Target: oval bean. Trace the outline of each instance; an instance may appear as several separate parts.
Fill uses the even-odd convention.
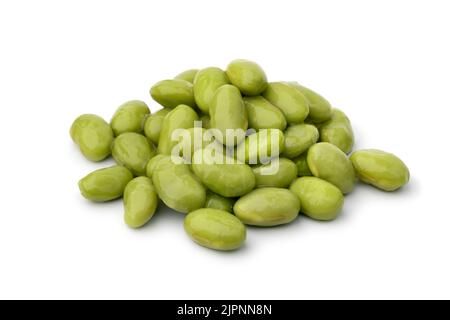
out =
[[[217,140],[228,147],[232,147],[242,142],[245,138],[245,132],[248,127],[248,122],[247,113],[239,90],[234,85],[224,85],[217,89],[210,103],[210,111],[211,127],[216,129],[221,133],[216,136]]]
[[[187,215],[184,222],[184,228],[187,234],[198,244],[205,247],[217,250],[227,251],[237,249],[244,244],[246,236],[246,229],[240,220],[233,215],[225,211],[208,208],[204,208],[192,212]]]
[[[147,139],[146,137],[140,134],[128,132],[121,135],[115,139],[112,148],[112,154],[117,163],[126,167],[136,176],[141,176],[146,174],[146,167],[148,162],[156,154],[155,148]]]
[[[280,109],[271,104],[271,103],[261,96],[255,97],[244,97],[243,99],[247,110],[248,116],[249,127],[256,130],[272,128],[277,129],[284,131],[287,124],[286,119],[284,115]]]
[[[149,140],[155,145],[158,145],[163,121],[165,117],[171,110],[171,109],[164,108],[153,114],[148,117],[145,122],[144,127],[144,133]]]
[[[178,212],[187,213],[203,207],[206,199],[206,191],[202,184],[199,182],[190,170],[188,165],[183,163],[183,159],[179,158],[177,163],[173,162],[170,156],[165,156],[157,161],[153,169],[152,176],[153,183],[160,199],[170,208]]]
[[[309,111],[308,120],[314,123],[320,123],[329,120],[331,117],[331,106],[329,102],[324,98],[320,95],[312,90],[305,87],[296,82],[288,82],[292,86],[305,96],[309,104]]]
[[[297,217],[300,210],[300,202],[297,196],[288,189],[276,188],[270,188],[257,189],[242,197],[237,201],[234,207],[235,214],[244,224],[263,227],[274,226],[290,223]]]
[[[322,142],[314,145],[308,150],[307,161],[309,167],[313,175],[329,182],[336,186],[345,194],[350,192],[353,190],[356,180],[355,173],[351,162],[345,154],[337,147],[329,143]]]
[[[111,127],[115,135],[118,136],[123,133],[130,132],[141,133],[143,130],[143,125],[146,118],[150,113],[150,110],[145,102],[137,100],[133,100],[125,103],[120,106],[115,113],[111,121]]]
[[[354,137],[352,127],[350,121],[346,115],[341,111],[337,109],[332,109],[332,116],[330,120],[324,123],[319,126],[320,134],[320,141],[324,142],[328,142],[336,146],[340,149],[345,153],[348,153],[352,150],[354,142]]]
[[[209,188],[212,191],[224,197],[236,197],[241,196],[251,191],[255,185],[255,177],[251,168],[247,165],[233,159],[228,156],[224,155],[221,162],[216,161],[216,157],[207,150],[209,149],[200,149],[195,152],[193,158],[192,169],[196,176],[199,177],[203,184]]]
[[[267,79],[266,75],[263,70],[259,65],[254,62],[247,60],[239,59],[231,62],[226,69],[226,73],[231,83],[237,87],[244,95],[251,96],[255,96],[260,94],[266,89],[267,85]]]
[[[316,177],[300,177],[292,183],[290,190],[299,197],[302,207],[301,212],[314,219],[326,221],[335,219],[341,211],[343,206],[344,200],[343,194],[341,192],[336,186],[326,181]]]
[[[132,228],[139,228],[143,226],[153,217],[158,205],[158,198],[152,182],[148,177],[138,177],[129,182],[124,191],[124,220],[126,224]]]
[[[235,199],[231,198],[224,197],[211,191],[208,191],[206,196],[205,207],[206,208],[210,208],[217,209],[233,213],[233,206],[235,202]]]
[[[301,123],[305,120],[309,113],[309,104],[304,95],[294,88],[288,84],[283,82],[273,82],[268,84],[267,88],[262,95],[271,103],[277,107],[281,109],[289,125],[290,124],[297,124]]]
[[[251,164],[266,163],[270,159],[279,155],[284,150],[284,136],[283,132],[277,129],[264,129],[247,137],[244,142],[237,147],[236,151],[238,159],[243,162]]]
[[[157,83],[150,89],[150,93],[153,99],[160,104],[165,107],[170,108],[174,108],[182,104],[192,107],[196,107],[195,101],[193,87],[192,83],[184,80],[174,79],[169,80],[164,80]]]
[[[122,197],[124,190],[127,185],[133,178],[132,173],[126,168],[122,166],[114,166],[97,170],[89,174],[80,180],[78,184],[82,196],[89,200],[96,202],[104,202],[116,199]]]
[[[84,114],[77,118],[73,123],[70,130],[70,134],[72,139],[78,146],[83,155],[89,160],[98,162],[103,160],[111,154],[111,147],[114,137],[113,132],[109,124],[99,116],[90,114]]]
[[[371,149],[366,150],[360,150],[353,153],[350,158],[357,174],[360,180],[364,182],[372,185],[384,191],[393,191],[398,189],[408,183],[410,176],[409,170],[402,160],[393,154],[379,150]]]
[[[158,145],[158,153],[161,154],[169,155],[172,153],[173,149],[179,142],[178,140],[174,140],[172,136],[175,130],[180,129],[188,129],[194,127],[194,122],[198,120],[198,116],[196,112],[190,107],[186,105],[179,105],[166,115],[163,121]]]
[[[209,114],[210,103],[217,89],[222,86],[230,83],[228,78],[226,74],[223,70],[213,67],[208,68],[198,71],[195,77],[193,87],[196,104],[203,113]]]
[[[283,153],[283,156],[292,159],[299,156],[319,140],[319,133],[316,127],[312,125],[308,124],[299,124],[288,127],[285,133],[285,145]]]
[[[287,188],[291,183],[297,176],[297,168],[296,164],[292,161],[286,158],[273,159],[270,163],[253,167],[252,169],[256,179],[256,187],[268,187]]]
[[[159,161],[160,160],[166,157],[165,155],[158,154],[151,158],[146,167],[146,173],[147,177],[152,178],[152,176],[157,164]]]

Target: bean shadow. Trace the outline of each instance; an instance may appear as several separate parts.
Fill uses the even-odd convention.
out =
[[[406,185],[397,190],[393,191],[385,191],[377,188],[371,185],[358,181],[356,185],[354,190],[349,194],[345,195],[344,211],[346,207],[353,207],[353,205],[365,204],[372,201],[391,201],[401,199],[405,201],[409,201],[417,199],[419,197],[421,190],[420,185],[417,180],[412,180]]]
[[[89,212],[95,211],[96,213],[103,214],[119,213],[123,213],[123,211],[122,198],[110,201],[104,202],[96,202],[88,200],[79,195],[76,195],[77,200],[80,204],[82,207],[86,208]]]
[[[158,207],[154,215],[150,221],[144,226],[134,231],[145,233],[143,232],[152,232],[154,228],[159,228],[163,225],[171,224],[180,226],[182,229],[184,219],[186,214],[174,211],[174,210],[168,207],[161,201],[159,201]]]
[[[173,225],[177,225],[182,232],[184,233],[183,224],[186,214],[175,211],[167,206],[160,200],[159,206],[155,214],[149,223],[139,229],[133,230],[142,233],[153,232],[153,230],[161,228],[163,226]],[[192,248],[192,250],[196,250],[201,255],[203,251],[207,256],[238,256],[248,251],[250,246],[248,241],[241,247],[237,250],[225,251],[216,250],[204,247],[197,244],[188,237],[187,233],[185,236],[186,240]]]

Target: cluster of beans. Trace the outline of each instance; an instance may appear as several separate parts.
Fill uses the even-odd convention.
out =
[[[344,195],[352,191],[358,179],[386,191],[394,191],[409,181],[409,171],[405,164],[393,154],[373,149],[355,151],[349,157],[354,141],[353,131],[348,117],[340,110],[333,108],[327,100],[315,92],[295,82],[268,82],[265,73],[258,64],[245,60],[234,60],[223,70],[215,67],[185,71],[174,78],[156,83],[150,90],[151,97],[165,108],[153,114],[143,101],[129,101],[120,106],[109,123],[97,115],[85,114],[75,120],[70,131],[73,140],[88,160],[101,161],[112,155],[118,165],[94,171],[79,181],[81,195],[92,201],[103,202],[123,197],[125,222],[129,227],[138,228],[149,222],[157,209],[160,200],[171,209],[186,214],[184,225],[187,234],[200,245],[219,250],[233,250],[243,245],[246,237],[246,226],[270,227],[292,222],[300,213],[317,220],[334,220],[344,205]],[[174,133],[182,128],[189,134],[182,139],[174,139]],[[226,139],[229,128],[243,134]],[[278,170],[268,174],[273,164]],[[217,155],[221,155],[222,162],[215,161]],[[220,134],[208,135],[211,130]]]

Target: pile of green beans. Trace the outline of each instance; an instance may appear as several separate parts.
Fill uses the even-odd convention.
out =
[[[265,72],[258,64],[247,60],[233,60],[225,70],[214,67],[186,70],[172,79],[160,81],[151,87],[150,96],[164,108],[152,114],[145,102],[135,100],[126,102],[118,108],[109,123],[97,115],[85,114],[77,118],[71,126],[70,135],[84,156],[91,161],[101,161],[112,155],[117,165],[92,172],[79,181],[80,192],[88,201],[103,202],[123,198],[125,223],[132,228],[140,228],[149,222],[156,211],[160,201],[174,210],[185,214],[184,230],[199,245],[218,250],[233,250],[242,246],[246,238],[246,226],[271,227],[293,222],[301,214],[316,220],[326,221],[336,219],[344,206],[344,196],[353,190],[357,180],[385,191],[397,190],[409,181],[409,169],[396,155],[379,150],[369,149],[352,152],[354,136],[350,120],[341,110],[334,108],[324,97],[296,82],[268,82]],[[173,137],[181,128],[188,138],[179,139]],[[238,133],[229,139],[230,128]],[[216,156],[221,156],[222,162],[215,161]],[[269,172],[274,164],[277,170]],[[269,139],[273,133],[276,140]]]

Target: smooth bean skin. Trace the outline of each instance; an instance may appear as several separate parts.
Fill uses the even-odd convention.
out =
[[[233,215],[226,211],[209,208],[204,208],[192,212],[187,215],[184,222],[184,229],[193,241],[202,246],[212,249],[224,251],[234,250],[240,247],[244,244],[246,237],[246,229],[243,223]]]
[[[202,127],[205,129],[209,129],[211,128],[211,124],[209,115],[202,115],[199,120],[202,122]]]
[[[173,149],[178,143],[178,141],[173,141],[172,136],[173,132],[178,129],[188,129],[194,127],[194,122],[198,120],[198,116],[196,112],[190,107],[186,105],[179,105],[171,111],[165,117],[163,121],[162,127],[158,144],[158,153],[161,154],[170,155]]]
[[[162,156],[156,163],[153,169],[152,176],[153,183],[159,197],[169,208],[182,213],[187,213],[203,207],[206,199],[206,190],[190,170],[188,165],[183,163],[175,163],[171,160],[171,156]]]
[[[153,173],[159,160],[163,159],[167,156],[165,155],[158,154],[151,158],[146,167],[146,173],[147,177],[152,178]]]
[[[290,85],[286,83],[282,82],[273,82],[268,84],[267,89],[263,93],[263,97],[282,111],[289,125],[302,123],[305,120],[309,113],[309,104],[307,100],[304,95]]]
[[[127,225],[132,228],[139,228],[143,226],[153,217],[158,205],[158,197],[152,182],[148,177],[138,177],[129,182],[124,191],[124,220]]]
[[[191,69],[184,71],[179,74],[174,79],[183,80],[193,84],[194,82],[195,77],[199,70],[197,69]]]
[[[113,143],[112,154],[117,163],[126,167],[136,176],[141,176],[146,174],[146,167],[148,162],[156,154],[155,148],[147,139],[146,137],[140,134],[128,132],[130,133],[124,133],[117,137]]]
[[[146,120],[144,126],[144,133],[149,140],[155,145],[158,145],[163,121],[165,117],[171,110],[166,108],[162,109],[155,113],[149,116]]]
[[[126,168],[122,166],[114,166],[97,170],[89,174],[80,180],[78,184],[82,196],[89,200],[96,202],[104,202],[113,200],[122,197],[124,191],[126,186],[133,178],[132,173]]]
[[[244,224],[263,227],[267,227],[280,225],[290,223],[298,216],[300,209],[300,202],[297,196],[288,189],[276,188],[268,187],[270,188],[259,188],[240,198],[234,206],[234,210],[235,214]]]
[[[222,86],[230,83],[228,78],[225,72],[218,68],[214,67],[210,67],[201,70],[196,74],[193,87],[196,104],[201,111],[206,114],[209,114],[210,103],[217,89]]]
[[[349,119],[343,112],[338,109],[333,109],[331,119],[324,123],[319,126],[320,138],[320,142],[328,142],[336,146],[340,149],[347,154],[352,150],[354,142],[354,136],[351,124]]]
[[[273,128],[274,129],[278,129],[284,131],[287,124],[286,119],[284,115],[280,109],[271,104],[271,103],[261,96],[254,97],[244,97],[243,99],[247,110],[248,116],[249,127],[256,130]]]
[[[83,155],[89,160],[97,162],[106,159],[111,153],[111,147],[114,137],[113,132],[109,124],[99,116],[91,114],[85,114],[78,117],[73,123],[70,130],[70,134],[72,139],[78,146]]]
[[[203,149],[212,142],[212,139],[208,141],[206,134],[205,135],[206,129],[199,127],[195,127],[187,129],[186,140],[184,137],[180,143],[181,150],[180,155],[189,162],[191,162],[192,157],[195,151],[199,149]]]
[[[140,133],[143,131],[143,125],[146,118],[150,113],[150,110],[145,102],[137,100],[134,100],[123,103],[117,110],[112,118],[111,123],[111,127],[115,135],[118,136],[123,133],[127,132],[131,132]]]
[[[304,152],[298,157],[293,160],[295,162],[297,169],[297,173],[299,177],[306,176],[311,176],[313,175],[310,170],[307,161],[307,152]]]
[[[187,81],[176,79],[170,80],[164,80],[157,83],[150,89],[150,93],[153,99],[160,104],[165,107],[170,108],[174,108],[182,104],[187,105],[191,107],[195,107],[196,105],[194,97],[193,84]]]
[[[211,191],[208,191],[206,196],[205,207],[206,208],[211,208],[226,211],[232,213],[233,213],[233,206],[235,202],[235,198],[230,198],[224,197],[215,193]]]
[[[353,190],[356,181],[355,172],[352,163],[345,154],[338,148],[332,144],[323,142],[314,145],[308,150],[307,159],[307,163],[312,174],[317,177],[327,181],[333,184],[339,188],[343,194],[347,194]]]
[[[300,200],[302,208],[301,207],[301,212],[313,219],[324,221],[327,221],[335,219],[341,211],[344,203],[344,196],[338,188],[332,184],[326,181],[316,177],[300,177],[291,184],[290,189]]]
[[[239,197],[253,190],[255,183],[255,177],[252,170],[248,165],[239,162],[233,159],[228,156],[224,156],[224,163],[215,163],[209,153],[203,149],[195,151],[193,158],[192,169],[195,174],[208,189],[224,197]]]
[[[297,157],[310,148],[314,144],[318,141],[319,137],[319,132],[314,125],[306,124],[299,124],[288,127],[285,133],[285,145],[283,153],[283,156],[292,159]]]
[[[284,135],[282,131],[277,129],[263,129],[247,137],[244,142],[239,145],[236,150],[236,153],[239,160],[248,164],[254,164],[265,163],[270,159],[279,155],[284,150]]]
[[[251,96],[256,96],[262,93],[266,89],[267,85],[267,78],[265,73],[259,65],[254,62],[247,60],[242,59],[238,59],[231,62],[226,69],[226,73],[231,83],[239,89],[244,95]]]
[[[320,123],[331,119],[332,109],[331,104],[323,97],[317,93],[310,89],[303,86],[296,82],[289,82],[289,84],[303,94],[307,100],[309,104],[309,114],[307,119],[313,123]]]
[[[256,187],[259,188],[264,187],[268,187],[287,188],[291,183],[297,176],[297,168],[296,164],[292,161],[286,158],[278,158],[280,159],[275,159],[270,163],[257,166],[253,167],[252,169],[256,179]],[[274,165],[278,165],[278,172],[271,174],[265,174],[269,168]]]
[[[395,191],[408,183],[410,176],[409,170],[402,160],[393,154],[374,149],[369,149],[367,150],[360,150],[353,153],[350,158],[359,179],[363,182],[374,186],[385,191]]]
[[[240,92],[238,88],[232,85],[226,84],[217,89],[210,103],[210,111],[211,127],[220,131],[221,135],[216,137],[218,141],[227,146],[230,147],[237,145],[245,139],[245,132],[248,127],[248,123],[247,112]],[[227,129],[241,129],[242,134],[233,138],[226,139],[226,133]]]

